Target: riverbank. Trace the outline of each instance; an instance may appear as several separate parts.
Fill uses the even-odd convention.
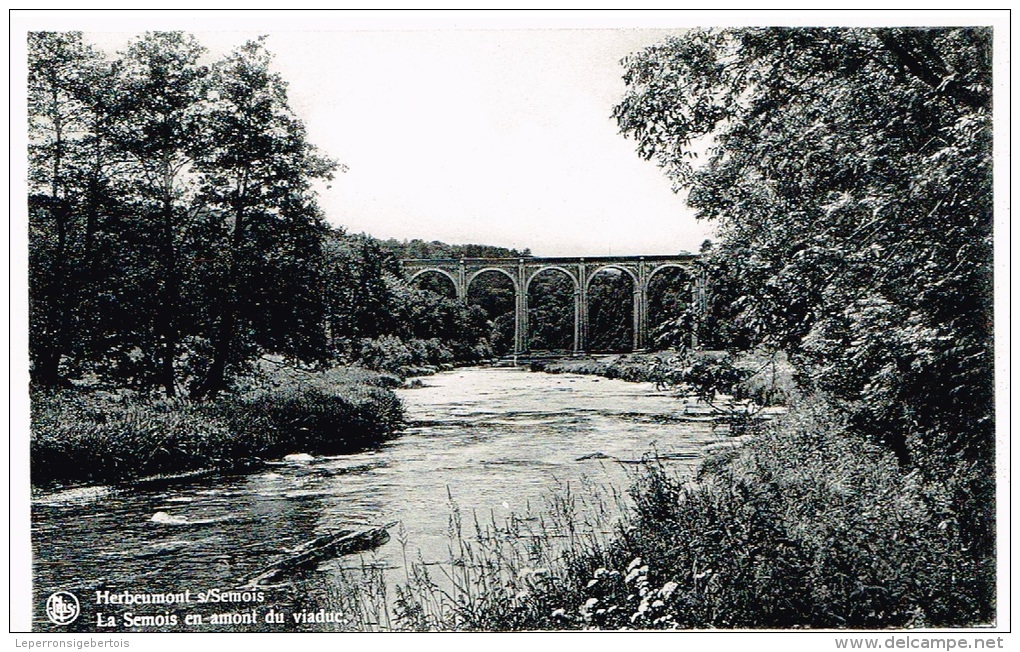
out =
[[[572,373],[586,375],[595,375],[611,379],[619,379],[631,382],[665,382],[667,372],[678,369],[678,356],[677,352],[666,352],[618,354],[611,354],[535,361],[530,366],[531,370],[554,374]]]
[[[964,477],[928,483],[900,467],[892,453],[852,432],[832,404],[813,399],[772,422],[758,424],[743,446],[708,456],[694,481],[649,458],[631,491],[632,505],[616,523],[608,521],[604,495],[564,490],[549,499],[550,511],[539,515],[509,515],[504,522],[461,523],[460,509],[452,507],[449,560],[441,570],[453,585],[439,588],[429,576],[437,570],[404,558],[407,582],[397,589],[401,599],[398,609],[388,609],[379,581],[363,570],[351,569],[316,603],[360,616],[343,629],[435,631],[521,631],[579,629],[860,629],[982,626],[994,619],[995,558],[976,551],[957,523],[962,517],[954,497],[965,485]]]
[[[966,524],[977,504],[967,493],[980,484],[974,469],[955,465],[951,474],[930,479],[903,465],[881,441],[882,432],[852,423],[844,406],[816,394],[792,393],[792,377],[779,381],[787,362],[753,353],[737,357],[697,354],[672,367],[654,354],[550,362],[541,366],[553,373],[582,373],[648,381],[654,369],[683,374],[673,386],[696,379],[693,373],[744,368],[731,382],[743,382],[760,375],[755,384],[793,400],[770,420],[749,419],[737,445],[707,448],[695,478],[668,468],[667,459],[646,458],[629,493],[632,501],[616,523],[606,522],[605,498],[566,490],[549,497],[551,511],[461,527],[459,509],[454,505],[446,575],[454,585],[440,590],[430,579],[428,566],[404,559],[406,583],[399,588],[400,608],[388,612],[377,582],[353,569],[322,599],[322,604],[365,616],[345,626],[352,629],[493,631],[579,629],[855,628],[976,627],[994,622],[995,552],[982,547]]]
[[[685,412],[728,424],[732,436],[749,434],[749,427],[757,420],[770,419],[785,411],[798,393],[795,372],[785,353],[776,351],[756,350],[734,352],[725,351],[681,350],[623,354],[610,354],[577,358],[565,358],[532,362],[530,370],[554,374],[570,373],[596,376],[633,382],[649,382],[691,402]]]
[[[103,391],[86,388],[32,393],[31,484],[112,482],[209,470],[229,470],[259,465],[263,461],[294,453],[333,454],[351,452],[379,444],[402,424],[402,406],[391,388],[400,384],[400,378],[355,367],[342,367],[320,372],[305,372],[265,361],[233,392],[205,402],[150,397],[127,391]]]
[[[471,537],[475,513],[483,528],[491,518],[504,528],[542,527],[534,516],[544,512],[545,497],[566,486],[579,498],[590,484],[625,487],[644,455],[654,448],[670,458],[665,465],[688,470],[704,445],[722,439],[710,424],[673,422],[677,403],[669,395],[634,384],[591,377],[542,375],[519,369],[478,366],[422,378],[420,387],[394,390],[404,405],[406,426],[379,446],[351,454],[298,456],[273,460],[249,473],[214,473],[191,481],[40,489],[33,495],[33,567],[38,596],[44,600],[53,590],[68,589],[69,569],[73,567],[76,585],[85,595],[95,587],[142,592],[176,592],[192,587],[236,587],[285,552],[322,534],[400,521],[390,532],[392,540],[368,555],[339,558],[301,575],[312,585],[328,584],[341,567],[377,572],[385,578],[392,613],[396,582],[404,582],[403,560],[423,560],[433,578],[442,583],[449,551],[450,504],[460,505],[466,539]],[[571,531],[546,520],[556,541],[566,543]],[[95,625],[95,613],[83,604],[83,626]],[[287,599],[282,590],[267,596],[265,607]],[[325,606],[302,603],[302,611],[317,612]],[[604,508],[612,511],[615,498],[608,495]],[[518,515],[514,524],[504,522],[512,512]]]

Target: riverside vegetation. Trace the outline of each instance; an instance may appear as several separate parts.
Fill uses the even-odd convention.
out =
[[[295,422],[332,428],[353,421],[352,432],[335,432],[338,442],[308,442],[329,450],[372,441],[393,428],[392,399],[371,382],[347,382],[361,372],[338,371],[351,365],[402,376],[426,373],[503,354],[512,340],[512,298],[492,273],[476,279],[471,305],[403,279],[398,260],[403,257],[528,256],[530,252],[482,245],[383,241],[330,225],[318,205],[314,184],[329,181],[345,167],[316,150],[289,104],[285,79],[275,72],[263,39],[255,39],[212,63],[197,38],[182,32],[150,32],[132,41],[114,57],[91,46],[81,32],[33,32],[28,35],[29,195],[29,353],[31,380],[33,481],[101,480],[190,470],[208,464],[230,467],[231,459],[297,450],[308,435]],[[295,384],[259,362],[266,356],[319,378]],[[253,417],[255,404],[274,416],[264,423]],[[554,317],[533,316],[537,332]]]
[[[263,363],[263,373],[238,381],[236,390],[216,401],[193,402],[178,398],[136,396],[130,393],[88,390],[39,391],[33,394],[33,425],[30,452],[33,483],[121,481],[193,471],[243,469],[264,460],[295,453],[332,454],[352,452],[380,443],[403,423],[401,404],[391,388],[400,381],[393,376],[351,367],[319,372],[297,371]]]
[[[328,180],[342,167],[316,150],[287,100],[286,82],[272,69],[272,56],[259,38],[210,64],[196,38],[181,32],[152,32],[135,39],[114,57],[91,46],[80,32],[29,33],[29,348],[32,413],[32,482],[103,481],[240,465],[246,460],[295,452],[336,452],[376,443],[399,425],[399,408],[386,377],[363,369],[406,377],[492,356],[489,314],[409,283],[401,277],[398,260],[423,244],[378,240],[329,225],[318,207],[313,183]],[[477,245],[455,246],[432,243],[431,248],[449,256],[477,255],[518,256],[527,252]]]
[[[744,419],[738,444],[708,455],[696,479],[675,478],[651,457],[626,506],[596,490],[560,493],[547,512],[482,523],[451,506],[450,563],[435,568],[409,558],[403,583],[393,588],[370,563],[331,586],[308,584],[308,597],[348,616],[343,629],[784,628],[958,627],[993,623],[996,611],[995,428],[993,356],[991,114],[991,30],[982,28],[766,28],[685,31],[624,60],[626,93],[612,114],[643,158],[656,160],[701,218],[715,221],[719,240],[703,249],[701,273],[711,291],[700,315],[688,305],[658,327],[657,346],[677,346],[694,330],[702,347],[733,354],[694,354],[656,380],[701,397],[745,394],[744,406],[781,399],[788,412],[773,420]],[[384,244],[325,227],[309,183],[337,169],[308,145],[258,42],[211,68],[198,65],[198,45],[180,33],[141,38],[119,62],[108,62],[72,35],[31,36],[30,351],[34,392],[33,437],[45,439],[59,469],[90,446],[118,468],[117,447],[101,443],[122,427],[63,432],[61,415],[101,424],[108,414],[153,433],[152,471],[164,471],[163,435],[199,413],[212,442],[232,427],[258,420],[261,433],[286,432],[307,412],[340,421],[319,399],[245,386],[247,370],[267,352],[312,370],[362,360],[391,371],[485,357],[507,325],[480,306],[470,308],[399,280]],[[295,409],[246,409],[258,392]],[[119,408],[109,390],[126,390],[143,409]],[[564,327],[538,329],[550,349],[562,344]],[[195,449],[184,434],[170,456]],[[102,415],[88,417],[92,402],[102,402]],[[741,366],[755,356],[773,366]]]
[[[636,140],[640,156],[656,160],[703,218],[716,221],[720,240],[703,251],[703,271],[711,289],[706,313],[676,319],[674,331],[695,328],[703,347],[737,352],[731,357],[696,356],[671,379],[688,391],[711,396],[740,386],[739,359],[748,350],[784,357],[793,371],[785,416],[746,423],[739,445],[709,455],[694,480],[674,478],[652,460],[632,491],[633,506],[607,535],[605,522],[589,523],[576,503],[561,500],[545,518],[463,528],[453,510],[449,565],[438,569],[407,563],[407,581],[386,601],[379,583],[353,573],[331,599],[349,609],[352,628],[438,629],[920,627],[958,627],[992,623],[996,612],[995,435],[992,338],[991,31],[983,28],[763,28],[691,31],[640,51],[623,61],[628,92],[613,112],[623,132]],[[646,372],[626,361],[607,364],[580,361],[559,367],[639,378]],[[706,155],[692,145],[712,138]],[[565,529],[543,527],[558,519]]]
[[[696,480],[676,478],[650,457],[625,506],[613,492],[590,486],[579,493],[561,489],[544,513],[512,516],[501,523],[467,516],[451,505],[450,556],[444,564],[428,565],[405,554],[404,580],[393,589],[372,563],[346,573],[329,588],[304,587],[316,607],[343,612],[347,618],[336,629],[379,631],[499,631],[569,629],[824,628],[938,627],[987,622],[992,563],[971,554],[970,538],[956,508],[953,484],[925,483],[914,473],[903,473],[893,454],[848,432],[846,423],[825,403],[805,403],[778,420],[757,427],[746,445],[707,457]]]

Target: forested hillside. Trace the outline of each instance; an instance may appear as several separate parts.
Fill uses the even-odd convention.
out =
[[[527,254],[479,245],[454,246],[417,241],[381,243],[367,236],[350,236],[329,223],[318,207],[313,185],[343,168],[309,144],[301,121],[288,106],[285,81],[272,71],[272,57],[260,41],[252,41],[221,60],[208,65],[199,41],[183,33],[150,33],[133,41],[126,51],[113,58],[91,47],[79,32],[30,34],[30,354],[34,387],[67,387],[73,382],[145,390],[158,388],[167,396],[208,397],[224,391],[261,356],[269,353],[312,368],[353,361],[390,369],[474,360],[489,356],[485,319],[465,307],[402,282],[397,261],[400,257]]]

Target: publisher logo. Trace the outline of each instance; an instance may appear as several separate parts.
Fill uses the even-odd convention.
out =
[[[67,625],[76,620],[80,613],[80,608],[78,600],[76,596],[66,591],[57,591],[49,596],[46,603],[46,614],[48,619],[53,623],[57,625]]]

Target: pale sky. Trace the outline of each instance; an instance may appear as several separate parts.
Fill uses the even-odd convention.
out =
[[[191,11],[10,11],[11,104],[10,193],[11,388],[11,427],[11,500],[11,596],[31,597],[27,297],[28,245],[25,195],[16,190],[26,179],[25,109],[25,32],[35,30],[81,30],[92,34],[121,32],[100,40],[116,49],[144,30],[181,29],[194,33],[220,55],[252,36],[266,32],[280,71],[289,80],[293,108],[306,122],[312,142],[350,167],[320,199],[334,222],[378,236],[530,247],[540,255],[655,254],[697,249],[708,229],[694,221],[655,164],[640,159],[609,118],[611,107],[623,92],[619,58],[670,33],[646,28],[703,25],[816,25],[820,24],[995,25],[996,64],[996,304],[1009,306],[1009,101],[1009,14],[972,11],[780,11],[460,13],[444,12],[314,12],[196,11],[183,0],[178,5]],[[1009,379],[1009,309],[995,311],[997,378]],[[11,631],[27,631],[31,625],[31,599],[13,599]],[[507,32],[506,26],[640,28],[633,30]],[[1009,381],[998,383],[997,405],[1010,405]],[[1009,427],[1000,432],[998,444],[1009,453]],[[1006,577],[1011,557],[999,555],[1000,577]],[[1000,482],[1000,504],[1008,504],[1009,482]],[[1008,604],[1008,582],[1000,582],[999,604]],[[489,27],[485,32],[458,31],[466,27]],[[1004,537],[999,548],[1011,549]]]
[[[620,135],[610,112],[625,91],[619,59],[677,30],[623,29],[451,29],[350,31],[339,24],[324,24],[321,31],[263,30],[246,32],[189,30],[217,57],[261,33],[268,34],[267,46],[275,55],[275,67],[288,82],[291,106],[306,125],[310,141],[349,169],[320,191],[320,203],[330,221],[354,233],[365,232],[377,237],[527,247],[536,255],[571,256],[666,254],[696,250],[711,231],[710,225],[697,222],[657,165],[636,155],[634,142]],[[110,53],[122,49],[138,32],[86,31],[89,40]]]
[[[332,223],[382,238],[437,240],[531,248],[536,255],[641,255],[696,251],[712,227],[697,221],[654,162],[639,159],[633,142],[621,136],[609,114],[624,92],[621,58],[686,27],[769,24],[1001,24],[1002,18],[984,12],[658,11],[448,12],[426,11],[62,11],[12,11],[11,62],[23,60],[23,31],[82,29],[95,43],[112,52],[145,30],[182,29],[196,35],[216,58],[258,34],[266,34],[278,70],[289,82],[291,105],[306,124],[311,142],[350,169],[320,193],[320,203]],[[24,108],[13,104],[12,117],[17,121]]]

